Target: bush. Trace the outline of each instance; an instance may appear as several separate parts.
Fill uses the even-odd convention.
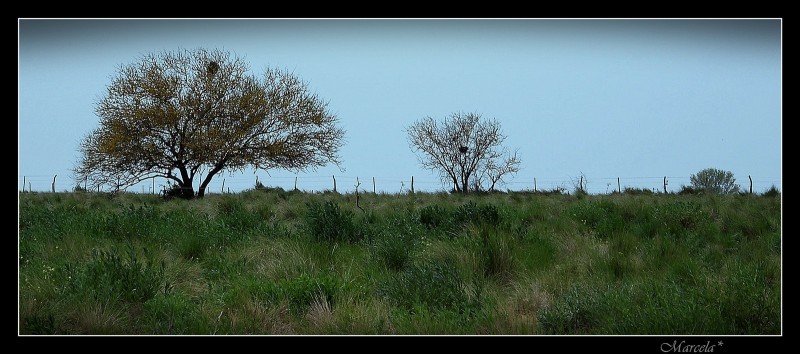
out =
[[[430,229],[433,229],[446,224],[450,218],[450,213],[444,208],[434,204],[435,205],[430,205],[420,210],[420,223]]]
[[[681,190],[677,193],[680,195],[695,195],[702,194],[703,190],[701,189],[697,189],[691,186],[681,186]]]
[[[578,203],[570,208],[570,212],[571,216],[584,225],[597,232],[598,236],[603,237],[608,237],[614,232],[624,229],[625,223],[619,206],[614,202],[607,200],[599,200],[597,201],[583,201]]]
[[[129,246],[123,253],[115,247],[108,251],[99,251],[93,250],[90,262],[86,266],[82,275],[74,285],[78,286],[80,290],[88,291],[96,297],[115,299],[119,299],[130,302],[144,302],[154,297],[163,288],[165,263],[156,264],[147,249],[143,249],[145,261],[141,262],[133,246]],[[163,289],[169,288],[168,283]]]
[[[777,188],[776,186],[772,185],[768,190],[763,193],[763,196],[768,197],[778,197],[782,194],[781,193]]]
[[[597,330],[602,324],[602,318],[606,310],[600,300],[601,293],[594,289],[582,284],[570,289],[563,297],[559,298],[551,305],[547,307],[538,313],[539,332],[544,334],[573,335],[595,334]]]
[[[171,185],[169,189],[166,189],[162,192],[162,196],[165,200],[174,199],[172,198],[190,199],[194,198],[194,192],[192,187],[181,187],[176,184]]]
[[[501,220],[500,212],[496,206],[490,204],[478,205],[473,201],[469,201],[454,210],[449,210],[443,207],[436,205],[430,205],[420,210],[420,223],[425,226],[430,230],[435,229],[443,231],[451,236],[463,227],[467,225],[474,225],[478,226],[483,224],[498,225]]]
[[[702,226],[711,222],[711,214],[703,209],[700,204],[684,201],[678,201],[660,205],[655,208],[653,212],[654,219],[658,221],[659,225],[667,232],[678,235],[685,234],[693,230],[698,230]]]
[[[414,263],[405,270],[394,277],[383,290],[384,294],[397,306],[412,313],[418,306],[422,306],[431,311],[448,310],[463,312],[470,308],[470,300],[465,290],[465,283],[454,261],[442,260],[425,260],[418,263]]]
[[[257,227],[261,224],[261,220],[258,215],[248,210],[247,209],[241,198],[233,196],[223,196],[218,208],[219,212],[219,218],[224,224],[228,228],[234,231],[243,232]]]
[[[481,245],[479,253],[484,276],[488,277],[495,278],[501,281],[509,281],[513,275],[515,264],[513,253],[515,243],[504,233],[499,231],[493,227],[487,227],[485,226],[480,228],[479,233],[481,241]]]
[[[624,190],[624,194],[635,195],[651,195],[655,193],[651,190],[646,188],[642,188],[626,187]]]
[[[402,270],[406,265],[410,263],[416,245],[412,234],[398,234],[383,232],[380,236],[373,241],[372,250],[372,256],[381,263],[391,270],[398,271]]]
[[[306,221],[311,233],[312,238],[322,241],[335,242],[343,241],[352,242],[358,241],[359,235],[356,231],[355,225],[353,221],[353,212],[340,209],[339,205],[329,200],[324,203],[312,202],[307,204]]]
[[[738,192],[739,186],[735,183],[735,179],[732,172],[712,168],[708,168],[700,171],[696,174],[690,176],[690,180],[693,188],[700,189],[717,194],[729,194]]]
[[[454,215],[454,219],[461,224],[467,224],[471,223],[477,225],[484,223],[492,225],[497,225],[500,220],[500,214],[498,210],[494,205],[486,204],[478,206],[474,201],[470,201],[456,209]]]

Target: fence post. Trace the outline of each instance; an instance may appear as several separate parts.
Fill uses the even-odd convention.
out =
[[[224,194],[225,186],[225,178],[223,178],[223,180],[221,190],[221,194]]]
[[[52,184],[52,192],[54,193],[56,192],[55,185],[57,175],[54,175],[53,181]]]
[[[535,176],[534,179],[534,192],[537,192],[537,182]]]
[[[580,176],[580,180],[579,189],[584,192],[585,192],[583,188],[583,176]]]
[[[415,177],[411,176],[411,194],[414,194],[414,178]]]
[[[372,177],[373,185],[373,194],[376,194],[376,186],[375,177]]]
[[[663,188],[665,195],[667,192],[667,178],[665,175],[663,181]]]
[[[752,191],[752,179],[750,175],[748,175],[748,176],[750,183],[749,192],[750,194],[754,193]]]
[[[25,192],[26,178],[26,176],[23,176],[22,192]]]
[[[294,190],[297,191],[297,181],[298,177],[297,176],[295,177]]]
[[[155,177],[153,177],[152,182],[152,192],[153,194],[157,193],[155,191]]]
[[[620,179],[618,176],[618,192],[621,193],[621,190]]]
[[[256,187],[258,187],[259,181],[258,175],[256,175],[255,184]]]
[[[331,177],[333,177],[333,192],[335,193],[337,192],[337,188],[336,183],[335,175]]]
[[[358,208],[364,212],[366,211],[361,207],[360,208],[359,199],[358,189],[360,185],[360,181],[358,177],[357,176],[356,182],[357,182],[355,186],[356,204],[357,208]]]

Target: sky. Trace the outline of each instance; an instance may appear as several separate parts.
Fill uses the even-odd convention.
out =
[[[268,186],[295,188],[312,191],[332,189],[335,175],[339,192],[353,192],[358,177],[361,190],[375,190],[389,193],[408,192],[413,175],[415,191],[443,191],[451,186],[441,182],[437,173],[421,167],[404,129],[427,116],[440,120],[456,112],[476,113],[499,122],[506,137],[504,147],[518,150],[522,169],[500,186],[500,190],[574,189],[582,176],[590,193],[608,193],[620,187],[662,190],[665,176],[669,192],[690,184],[689,177],[707,167],[730,171],[746,191],[752,178],[754,192],[764,192],[773,185],[782,190],[782,21],[778,19],[244,19],[18,19],[18,188],[49,191],[56,174],[56,191],[71,190],[76,184],[71,171],[80,158],[78,144],[100,123],[94,109],[121,66],[134,63],[145,54],[199,48],[225,50],[249,63],[252,75],[262,75],[266,68],[286,69],[307,83],[310,90],[324,99],[346,133],[341,166],[325,166],[306,172],[276,170],[218,174],[209,186],[209,192],[252,189],[256,179]],[[159,191],[166,181],[159,179],[128,188],[133,192]]]

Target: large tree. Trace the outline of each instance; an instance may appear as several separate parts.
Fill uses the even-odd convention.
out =
[[[438,172],[444,181],[451,182],[455,191],[466,193],[470,191],[493,190],[498,182],[502,182],[507,175],[517,173],[521,162],[516,152],[511,153],[501,145],[505,139],[499,123],[493,119],[484,119],[478,113],[454,113],[440,122],[429,116],[414,123],[406,129],[412,150],[423,153],[418,155],[419,161],[422,166]]]
[[[171,180],[190,195],[194,195],[195,178],[204,174],[196,195],[202,197],[211,179],[221,171],[242,171],[248,168],[306,170],[332,163],[339,165],[338,151],[343,142],[344,131],[337,126],[338,118],[327,111],[327,103],[309,91],[307,84],[287,71],[267,68],[262,76],[251,75],[245,62],[225,51],[199,49],[147,54],[134,63],[120,67],[104,95],[96,105],[96,113],[100,119],[100,126],[85,137],[80,145],[81,159],[74,171],[78,180],[87,180],[93,188],[103,185],[126,187],[150,178],[161,177]]]

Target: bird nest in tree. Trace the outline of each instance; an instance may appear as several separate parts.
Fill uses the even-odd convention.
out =
[[[467,153],[468,149],[468,147],[464,146],[460,146],[459,149],[460,153],[465,154]]]
[[[210,61],[208,65],[207,66],[207,70],[209,74],[213,75],[217,72],[219,68],[219,64],[215,61]]]

